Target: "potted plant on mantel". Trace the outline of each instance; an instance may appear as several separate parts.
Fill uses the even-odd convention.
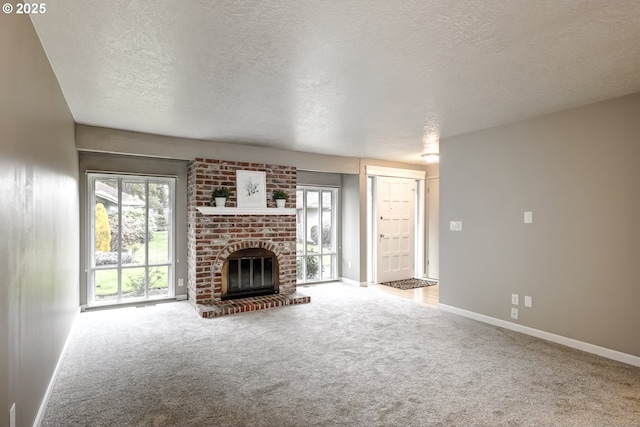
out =
[[[230,194],[230,190],[225,187],[221,187],[214,189],[212,195],[210,205],[213,206],[215,201],[215,207],[225,207],[226,200]]]
[[[274,190],[272,194],[272,199],[276,201],[276,204],[278,208],[284,208],[286,203],[286,201],[289,197],[289,195],[286,191],[282,190]]]

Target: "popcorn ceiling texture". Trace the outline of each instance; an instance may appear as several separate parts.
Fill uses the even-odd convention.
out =
[[[50,5],[46,14],[31,16],[76,122],[91,125],[165,135],[263,146],[300,151],[421,163],[422,137],[425,130],[447,137],[640,91],[638,64],[640,56],[640,1],[485,0],[481,1],[353,0],[185,1],[106,1],[66,0]]]
[[[197,211],[196,207],[209,206],[212,190],[217,187],[228,187],[231,191],[226,207],[235,207],[237,203],[236,178],[236,170],[261,171],[266,172],[267,207],[276,209],[274,201],[270,200],[271,192],[275,189],[281,189],[290,193],[286,207],[294,207],[296,203],[296,189],[297,173],[294,167],[243,162],[224,161],[211,159],[197,158],[189,163],[187,175],[188,187],[188,293],[189,301],[207,318],[212,311],[203,306],[214,305],[227,307],[230,303],[222,304],[222,267],[229,255],[237,250],[251,248],[262,248],[272,251],[276,256],[279,267],[279,276],[278,281],[281,298],[271,297],[277,306],[289,304],[290,296],[296,292],[296,215],[205,215]],[[238,312],[270,307],[259,305],[249,304]]]

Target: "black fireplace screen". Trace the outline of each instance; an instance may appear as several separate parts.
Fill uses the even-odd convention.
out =
[[[275,257],[270,255],[264,256],[238,254],[241,256],[231,256],[227,261],[227,287],[226,298],[242,297],[254,295],[262,295],[275,292]]]

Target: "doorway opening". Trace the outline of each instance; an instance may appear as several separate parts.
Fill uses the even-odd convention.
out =
[[[422,171],[407,170],[378,167],[367,167],[367,231],[368,239],[367,252],[368,262],[367,282],[372,283],[379,283],[425,276],[425,194],[425,183],[426,173]]]

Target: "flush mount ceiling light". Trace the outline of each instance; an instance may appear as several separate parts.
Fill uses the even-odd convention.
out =
[[[431,164],[439,162],[439,153],[424,153],[421,155],[425,162]]]
[[[440,132],[438,127],[437,122],[430,122],[424,127],[424,132],[422,136],[423,154],[420,155],[426,163],[431,164],[439,162],[439,144]]]

